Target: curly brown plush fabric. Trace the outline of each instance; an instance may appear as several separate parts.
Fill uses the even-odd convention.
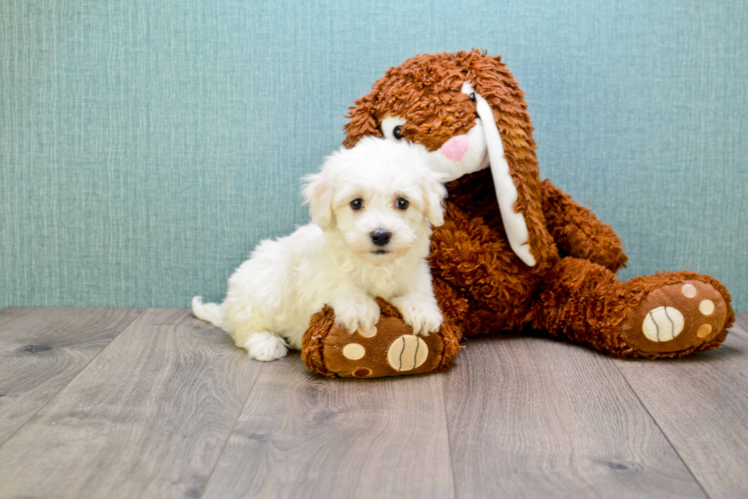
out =
[[[386,116],[397,116],[406,120],[401,130],[404,139],[435,152],[451,138],[468,132],[477,122],[476,104],[460,90],[467,81],[489,103],[503,142],[505,157],[518,194],[514,209],[526,219],[531,251],[537,263],[531,267],[518,258],[509,246],[489,168],[468,174],[448,183],[445,223],[433,231],[430,259],[436,295],[444,316],[444,355],[438,369],[446,369],[457,354],[461,336],[536,328],[553,336],[584,344],[615,356],[652,358],[675,357],[719,347],[734,319],[727,289],[713,278],[688,271],[657,274],[620,282],[613,273],[626,265],[627,258],[614,231],[548,181],[540,181],[530,118],[522,91],[500,58],[473,51],[416,56],[393,68],[374,84],[371,92],[357,100],[347,116],[345,147],[352,147],[362,136],[383,136],[380,124]],[[324,360],[311,351],[320,350],[318,340],[330,329],[332,311],[326,311],[311,324],[303,359],[312,370],[329,375]]]
[[[590,210],[575,203],[570,197],[554,186],[546,179],[543,183],[543,210],[548,228],[561,254],[588,260],[601,265],[614,272],[626,266],[627,258],[622,249],[622,244],[617,234],[613,231],[612,227],[599,221]]]
[[[302,361],[310,369],[320,374],[330,377],[336,377],[336,374],[328,370],[324,362],[323,353],[324,340],[334,325],[334,312],[329,306],[325,306],[321,311],[312,316],[309,327],[305,333],[302,339],[303,348],[301,352]]]

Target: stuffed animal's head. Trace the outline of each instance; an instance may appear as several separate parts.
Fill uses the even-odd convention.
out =
[[[478,50],[460,52],[417,56],[386,72],[385,76],[374,84],[370,93],[356,100],[347,117],[345,147],[351,147],[365,136],[383,137],[395,141],[407,141],[420,146],[428,152],[431,166],[451,180],[491,167],[498,204],[511,247],[527,265],[532,266],[545,255],[544,249],[550,242],[542,212],[541,190],[531,124],[523,94],[512,75],[498,57],[489,56]]]

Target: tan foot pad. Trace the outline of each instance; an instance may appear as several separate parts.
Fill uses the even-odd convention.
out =
[[[411,329],[400,320],[392,317],[381,317],[380,321],[372,331],[351,334],[340,325],[335,325],[323,341],[323,357],[327,369],[341,377],[369,378],[415,374],[433,371],[438,367],[443,355],[443,342],[440,335],[433,333],[426,337],[413,335]]]
[[[644,352],[663,353],[683,351],[697,346],[717,336],[723,329],[727,315],[727,306],[721,294],[709,284],[696,280],[689,280],[683,283],[667,285],[651,292],[644,298],[637,308],[630,312],[623,324],[623,337],[630,345]]]

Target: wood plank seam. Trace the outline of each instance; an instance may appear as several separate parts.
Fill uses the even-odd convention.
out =
[[[262,365],[252,384],[252,386],[248,392],[240,410],[237,414],[235,421],[230,431],[227,435],[221,450],[217,457],[205,482],[202,490],[200,494],[200,498],[204,497],[207,487],[211,480],[218,464],[226,449],[228,443],[233,433],[255,388],[257,385],[257,381],[265,370],[267,365]]]
[[[629,381],[626,376],[612,360],[610,360],[610,364],[614,366],[643,408],[652,420],[675,453],[678,458],[683,464],[686,469],[704,494],[706,498],[712,498],[695,475],[687,462],[682,457],[679,450],[673,443],[670,438],[660,424],[640,397]]]
[[[703,490],[624,379],[610,365],[613,359],[586,348],[537,336],[508,335],[501,339],[481,338],[469,339],[470,349],[450,373],[447,403],[451,450],[455,475],[460,483],[456,490],[460,498],[544,497],[705,497]]]
[[[200,498],[207,474],[214,466],[222,446],[233,425],[231,415],[237,416],[261,366],[253,363],[231,344],[227,336],[218,334],[216,329],[191,317],[186,309],[147,309],[112,342],[112,346],[85,371],[0,452],[0,496],[48,497],[56,495],[55,491],[66,491],[67,496],[173,498]],[[36,467],[23,466],[32,462]]]
[[[450,461],[449,465],[452,476],[453,486],[453,498],[457,499],[461,497],[458,496],[457,481],[455,475],[454,458],[451,443],[451,429],[448,416],[447,403],[447,377],[443,377],[442,389],[444,402],[443,411],[447,433],[446,437],[447,439],[447,449]]]
[[[452,480],[446,446],[447,432],[442,410],[443,404],[443,387],[438,375],[407,377],[394,380],[338,381],[321,377],[308,371],[295,353],[288,357],[265,365],[217,466],[209,481],[203,498],[284,497],[320,498],[401,497],[453,498],[454,487],[447,488],[445,482]]]
[[[144,308],[134,308],[138,310],[137,314],[133,317],[131,321],[124,325],[118,333],[114,335],[107,345],[87,362],[69,381],[60,388],[55,395],[51,397],[41,406],[29,416],[25,423],[13,432],[4,442],[0,443],[0,449],[2,449],[5,444],[11,441],[16,434],[25,428],[28,423],[31,422],[38,413],[49,405],[59,393],[63,392],[72,382],[76,380],[99,355],[111,346],[112,342],[128,328],[129,328],[132,323],[141,316],[146,309]]]

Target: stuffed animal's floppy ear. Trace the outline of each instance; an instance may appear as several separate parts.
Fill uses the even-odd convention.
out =
[[[322,173],[306,175],[303,179],[304,185],[302,193],[305,199],[305,203],[309,203],[309,211],[313,222],[323,230],[329,229],[332,225],[334,216],[332,207],[333,199],[333,190],[330,180]]]
[[[424,175],[423,187],[424,195],[424,213],[427,220],[435,227],[441,226],[444,222],[444,207],[443,202],[447,195],[447,190],[443,183],[447,176],[433,171],[430,171]]]
[[[474,62],[476,77],[474,82],[470,82],[475,91],[481,98],[478,103],[478,113],[490,117],[481,119],[485,122],[494,121],[483,125],[488,136],[489,128],[499,135],[497,152],[489,150],[493,175],[502,177],[494,180],[500,207],[503,201],[511,200],[511,206],[502,207],[502,216],[505,220],[505,228],[513,250],[526,264],[533,266],[538,261],[544,261],[553,251],[553,241],[548,231],[542,208],[542,187],[534,151],[536,147],[532,135],[532,127],[523,94],[512,75],[500,61],[500,57],[483,56]],[[515,242],[509,233],[515,217],[518,229]],[[498,171],[499,163],[505,163],[504,171],[503,175]],[[484,112],[480,113],[481,104],[483,100],[483,108]],[[508,195],[499,193],[503,188]],[[494,161],[496,153],[501,156]]]
[[[354,101],[354,106],[349,108],[348,114],[345,116],[349,120],[344,127],[346,138],[342,144],[345,148],[352,148],[363,136],[383,137],[382,131],[380,130],[375,108],[375,96],[377,84],[375,84],[374,89],[368,94]]]

